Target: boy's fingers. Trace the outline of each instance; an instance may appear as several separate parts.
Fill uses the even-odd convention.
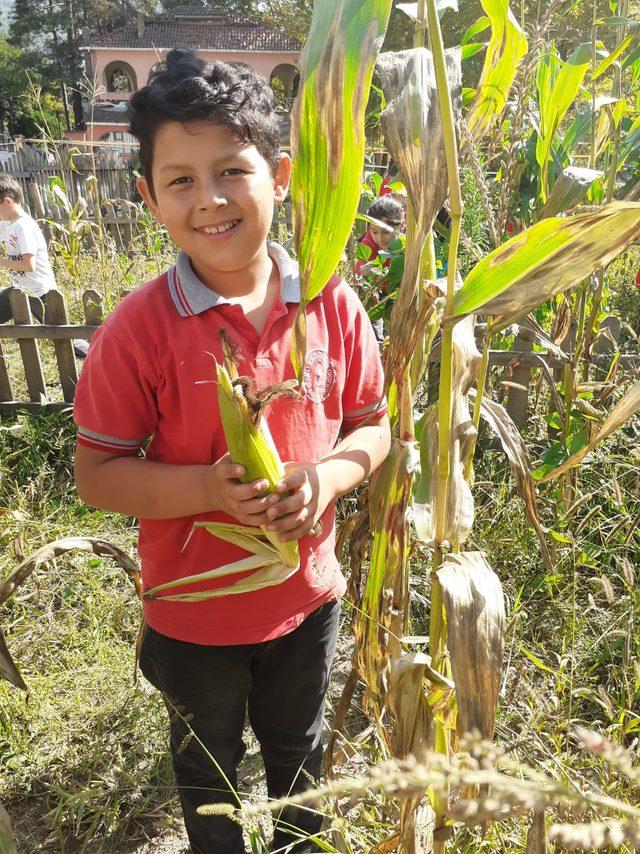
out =
[[[287,542],[295,540],[298,540],[304,536],[310,535],[310,518],[303,523],[303,524],[289,530],[280,534],[278,538],[280,542]]]
[[[297,490],[293,495],[280,499],[274,506],[269,508],[268,515],[272,519],[282,518],[292,513],[296,513],[304,508],[307,502],[305,495],[301,490]]]
[[[300,489],[304,484],[308,482],[308,476],[305,470],[301,468],[296,468],[281,481],[277,486],[278,492],[282,493],[294,490]]]
[[[230,487],[230,492],[233,496],[234,500],[241,501],[247,501],[257,496],[262,495],[269,489],[269,483],[266,479],[261,479],[248,484],[235,484]]]
[[[306,522],[310,514],[308,507],[304,507],[298,511],[268,522],[267,527],[268,531],[281,532],[289,532]]]

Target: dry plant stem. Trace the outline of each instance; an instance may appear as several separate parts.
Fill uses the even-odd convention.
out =
[[[593,0],[593,9],[591,39],[592,55],[592,71],[591,94],[592,109],[591,110],[591,138],[590,149],[589,168],[595,169],[596,159],[596,130],[597,126],[596,99],[596,84],[593,78],[593,73],[597,65],[597,0]]]
[[[482,399],[484,395],[488,373],[489,356],[492,336],[491,324],[493,319],[489,316],[487,319],[481,359],[477,384],[477,388],[473,411],[473,424],[476,431],[476,436],[465,467],[465,474],[467,481],[471,481],[473,466],[473,458],[481,416]]]
[[[436,0],[427,0],[427,16],[433,56],[439,106],[442,123],[447,164],[452,222],[448,256],[447,291],[442,334],[441,359],[438,411],[438,440],[439,444],[438,487],[436,503],[436,540],[437,548],[434,558],[434,570],[432,574],[432,594],[429,642],[433,668],[440,670],[443,650],[446,643],[446,626],[443,616],[442,592],[435,574],[442,557],[448,489],[451,468],[450,441],[452,414],[452,340],[453,324],[452,320],[457,269],[457,256],[461,230],[462,202],[458,165],[458,152],[454,116],[447,76],[444,46],[437,9]],[[445,825],[448,806],[448,795],[446,791],[443,796],[434,799],[434,810],[436,814],[436,830]],[[436,750],[446,756],[448,752],[448,738],[443,722],[436,717],[435,724]],[[444,850],[444,841],[436,841],[434,848],[436,854]]]

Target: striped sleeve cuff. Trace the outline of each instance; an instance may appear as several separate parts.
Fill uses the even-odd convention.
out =
[[[387,400],[385,396],[368,405],[358,409],[343,413],[343,424],[351,429],[357,426],[362,426],[368,423],[375,423],[387,413]]]
[[[87,428],[79,426],[77,439],[78,443],[101,451],[123,455],[137,455],[144,441],[144,438],[139,440],[131,439],[125,439],[98,433]]]

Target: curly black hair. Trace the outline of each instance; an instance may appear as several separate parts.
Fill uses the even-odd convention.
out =
[[[405,214],[402,205],[396,200],[389,196],[383,196],[377,198],[368,209],[368,215],[387,224],[388,225],[397,228],[401,226],[404,220]]]
[[[169,121],[186,122],[203,119],[226,128],[241,141],[252,143],[274,170],[280,159],[278,118],[274,108],[273,93],[266,80],[245,63],[228,63],[220,61],[208,64],[191,50],[177,48],[170,51],[164,61],[150,72],[147,85],[138,90],[131,98],[128,111],[131,133],[139,140],[142,171],[153,194],[151,174],[154,140],[159,128]]]

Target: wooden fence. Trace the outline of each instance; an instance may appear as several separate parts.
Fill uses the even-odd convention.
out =
[[[69,408],[73,402],[78,379],[79,367],[74,353],[73,340],[78,339],[89,341],[102,322],[104,314],[102,299],[97,291],[90,289],[83,293],[84,324],[70,324],[64,296],[59,291],[50,291],[44,296],[45,316],[43,324],[34,324],[27,294],[15,288],[9,296],[15,325],[0,325],[0,414],[14,414],[20,411],[45,412]],[[29,400],[16,400],[1,341],[7,339],[18,340],[23,372]],[[52,340],[54,349],[57,369],[56,397],[62,396],[62,400],[52,400],[45,379],[38,341],[43,339]]]
[[[27,294],[16,288],[10,296],[14,325],[0,324],[0,414],[13,415],[20,411],[47,412],[69,408],[73,402],[82,360],[76,361],[73,344],[74,339],[90,340],[103,321],[104,313],[102,298],[97,291],[90,289],[83,293],[84,324],[70,324],[64,296],[59,291],[51,291],[44,297],[45,315],[43,324],[34,324]],[[527,417],[532,371],[538,368],[550,374],[562,368],[563,362],[552,354],[532,352],[532,347],[525,348],[519,345],[520,349],[490,351],[490,366],[506,369],[501,381],[507,392],[507,409],[518,427],[523,425]],[[21,369],[29,400],[16,399],[1,341],[10,339],[18,340],[21,358]],[[615,350],[614,338],[609,334],[596,341],[593,357],[604,375]],[[53,342],[57,372],[54,382],[47,386],[39,345],[43,339]],[[640,366],[640,358],[636,355],[623,355],[620,359],[620,367],[629,370],[637,370]],[[432,356],[436,361],[438,356],[436,351]]]

